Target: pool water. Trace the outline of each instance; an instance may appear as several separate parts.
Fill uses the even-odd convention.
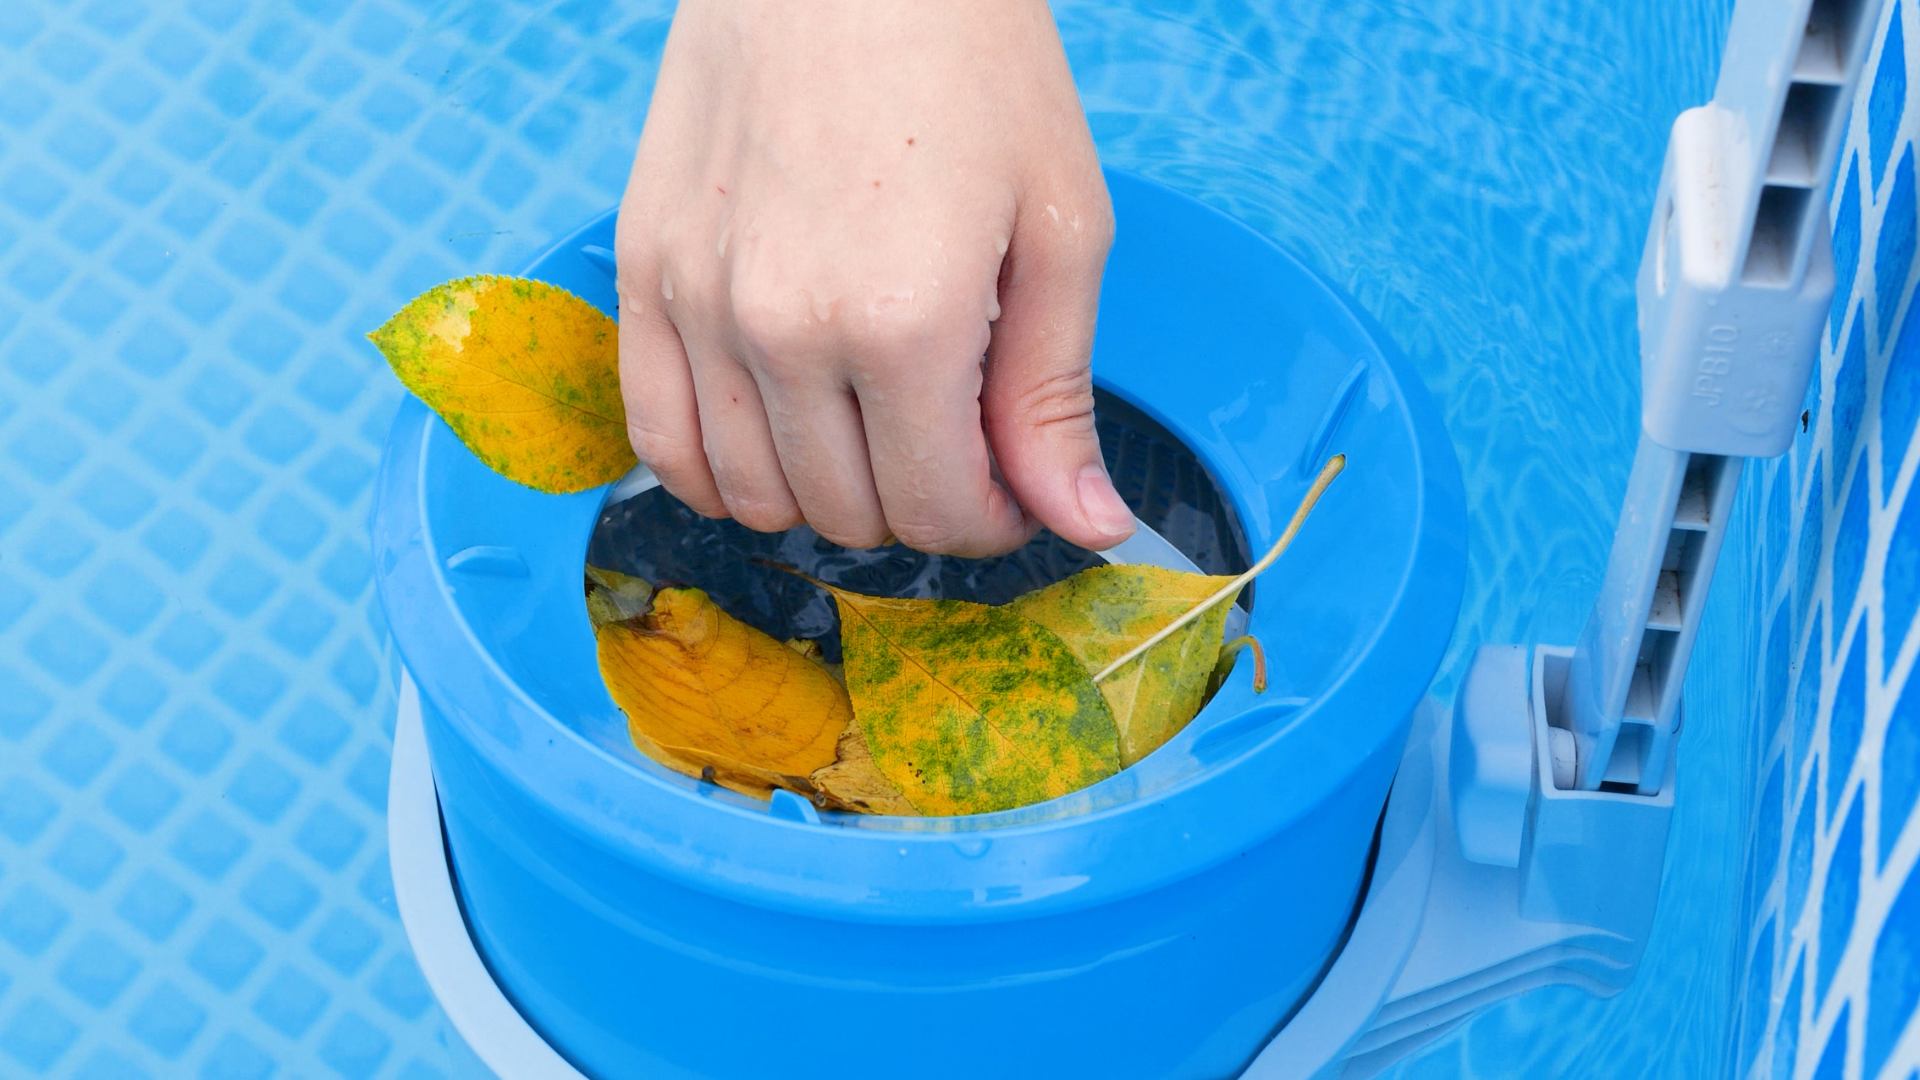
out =
[[[400,393],[360,335],[421,289],[464,272],[511,269],[617,199],[666,31],[669,4],[491,0],[158,0],[15,0],[0,10],[0,634],[0,1074],[437,1076],[450,1068],[442,1025],[406,952],[385,878],[383,796],[392,693],[368,576],[365,521],[372,466]],[[1636,430],[1638,372],[1631,284],[1671,116],[1707,97],[1729,5],[1401,0],[1127,3],[1063,0],[1056,10],[1104,159],[1221,208],[1295,254],[1376,318],[1433,390],[1463,466],[1472,528],[1466,607],[1436,693],[1450,696],[1471,646],[1484,641],[1571,642],[1597,585]],[[1404,1075],[1724,1075],[1734,1009],[1738,856],[1755,722],[1745,529],[1732,530],[1690,681],[1665,902],[1637,982],[1614,1000],[1544,990],[1496,1008],[1401,1070]]]
[[[1435,693],[1449,698],[1471,648],[1481,642],[1573,642],[1597,589],[1638,430],[1638,353],[1632,288],[1671,117],[1709,97],[1730,4],[1442,3],[1207,4],[1202,18],[1182,4],[1061,4],[1058,12],[1104,160],[1185,190],[1265,233],[1356,299],[1406,353],[1437,398],[1463,468],[1471,530],[1464,612]],[[1727,841],[1748,819],[1746,781],[1759,708],[1747,691],[1758,620],[1747,617],[1749,556],[1738,524],[1730,534],[1687,688],[1676,809],[1662,905],[1638,979],[1614,1000],[1570,989],[1542,990],[1495,1008],[1398,1071],[1407,1076],[1701,1076],[1726,1074],[1737,988],[1740,845]]]
[[[1638,353],[1632,288],[1671,117],[1709,97],[1729,4],[1443,3],[1209,4],[1198,19],[1183,5],[1062,4],[1058,11],[1104,160],[1188,191],[1268,235],[1355,298],[1403,349],[1436,396],[1463,467],[1471,532],[1464,612],[1435,693],[1449,699],[1471,648],[1481,642],[1573,642],[1597,589],[1638,430]],[[1747,692],[1757,620],[1747,617],[1748,554],[1738,524],[1730,535],[1690,678],[1664,902],[1636,982],[1612,1001],[1568,989],[1539,991],[1496,1008],[1398,1071],[1407,1076],[1725,1075],[1737,984],[1740,846],[1727,840],[1748,819],[1745,781],[1758,707]]]

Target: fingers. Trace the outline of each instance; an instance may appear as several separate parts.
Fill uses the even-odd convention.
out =
[[[890,536],[923,552],[977,556],[1005,553],[1023,544],[1034,531],[1006,491],[993,478],[979,411],[980,359],[987,342],[985,311],[954,302],[935,288],[902,287],[872,301],[817,305],[795,291],[766,285],[750,272],[737,276],[729,299],[741,349],[763,392],[784,477],[810,525],[824,536],[847,546],[874,546]],[[924,304],[900,303],[899,295],[920,295]]]
[[[670,491],[704,515],[729,516],[759,531],[778,531],[806,521],[830,541],[851,547],[876,546],[891,537],[923,551],[977,557],[1006,553],[1027,542],[1042,522],[1083,546],[1104,547],[1126,537],[1132,520],[1100,468],[1086,364],[1098,278],[1098,263],[1071,274],[1027,258],[1017,231],[1001,304],[1008,333],[993,335],[990,371],[983,377],[980,358],[989,346],[989,309],[936,286],[895,288],[867,303],[839,299],[824,305],[731,267],[731,281],[675,277],[678,297],[653,284],[642,259],[622,260],[621,376],[635,448]],[[992,282],[992,260],[976,270]]]
[[[1017,501],[1040,523],[1071,542],[1097,551],[1114,546],[1133,532],[1133,515],[1115,490],[1103,464],[1094,422],[1090,363],[1101,275],[1111,236],[1111,218],[1102,199],[1098,210],[1063,212],[1050,205],[1042,213],[1024,217],[1017,224],[1002,271],[1001,318],[993,331],[982,398],[993,455]]]
[[[824,538],[847,548],[869,548],[885,544],[891,532],[876,488],[858,404],[847,386],[820,378],[791,388],[762,383],[773,440],[789,487],[807,523]]]
[[[930,363],[917,370],[900,363],[874,365],[876,374],[855,384],[874,477],[889,528],[901,542],[922,551],[973,557],[1002,554],[1020,547],[1033,536],[1034,526],[1006,490],[993,477],[980,412],[980,375],[977,363]]]
[[[793,528],[803,519],[787,483],[758,387],[747,370],[729,356],[702,353],[696,341],[690,363],[701,422],[702,443],[711,473],[727,512],[740,523],[758,531],[769,532]]]
[[[715,335],[684,335],[669,309],[675,303],[655,260],[646,257],[639,244],[624,242],[620,265],[620,374],[629,435],[637,456],[652,469],[666,489],[697,512],[713,518],[731,517],[760,532],[792,528],[800,519],[792,494],[787,489],[759,393],[751,375],[732,357],[706,343]]]
[[[678,331],[659,306],[658,285],[639,285],[623,264],[621,280],[621,310],[618,322],[620,380],[629,436],[637,457],[651,468],[666,489],[697,512],[710,517],[726,517],[728,512],[702,449],[702,428],[689,362]]]
[[[749,270],[735,278],[728,296],[737,350],[745,359],[763,400],[772,441],[789,491],[806,523],[824,538],[847,548],[869,548],[886,543],[889,533],[873,478],[858,407],[841,361],[848,351],[839,333],[822,322],[802,295],[770,284]]]

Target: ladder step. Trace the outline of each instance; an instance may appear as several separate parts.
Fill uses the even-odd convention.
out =
[[[1809,11],[1803,38],[1794,63],[1793,77],[1795,81],[1844,86],[1848,78],[1852,49],[1860,45],[1860,23],[1865,14],[1866,5],[1853,0],[1814,0]]]
[[[1707,492],[1703,485],[1687,484],[1682,489],[1677,502],[1673,524],[1674,529],[1695,532],[1706,532],[1709,527],[1709,506]]]
[[[1647,624],[1649,628],[1677,632],[1683,628],[1683,612],[1677,574],[1671,571],[1661,571],[1658,576]]]
[[[1651,669],[1644,662],[1636,666],[1623,711],[1623,720],[1652,724],[1655,719],[1657,696],[1654,691]]]
[[[1834,126],[1842,121],[1844,106],[1838,86],[1828,83],[1795,80],[1789,87],[1769,161],[1766,183],[1816,188],[1824,178],[1819,171],[1825,145]]]
[[[1845,73],[1830,46],[1809,39],[1807,47],[1802,50],[1792,74],[1795,82],[1825,85],[1839,87],[1844,85]]]

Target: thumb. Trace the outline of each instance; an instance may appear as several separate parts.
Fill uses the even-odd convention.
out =
[[[1052,236],[1022,237],[1017,229],[1000,275],[1001,316],[992,333],[982,394],[983,419],[995,460],[1013,496],[1031,517],[1069,542],[1097,551],[1126,540],[1135,527],[1133,515],[1115,490],[1103,462],[1095,426],[1090,358],[1107,234],[1089,236],[1076,232],[1062,242]]]

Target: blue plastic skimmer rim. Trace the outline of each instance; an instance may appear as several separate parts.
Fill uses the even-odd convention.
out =
[[[1258,302],[1282,314],[1306,310],[1313,350],[1343,357],[1311,391],[1311,411],[1258,426],[1257,437],[1271,441],[1253,463],[1235,452],[1239,432],[1222,412],[1228,386],[1106,364],[1096,346],[1096,379],[1180,436],[1220,479],[1258,551],[1274,539],[1307,481],[1301,455],[1337,432],[1367,451],[1334,488],[1298,544],[1338,572],[1361,573],[1380,610],[1347,636],[1346,653],[1307,702],[1253,696],[1239,673],[1179,738],[1122,776],[1040,806],[970,818],[817,820],[714,794],[560,721],[505,655],[484,644],[461,605],[532,588],[558,564],[581,558],[606,491],[540,497],[487,472],[423,406],[410,399],[395,420],[377,489],[373,523],[379,593],[397,648],[427,707],[498,773],[524,789],[569,832],[677,882],[755,906],[854,921],[936,923],[1035,916],[1136,895],[1220,864],[1303,816],[1364,769],[1392,769],[1413,707],[1425,691],[1451,634],[1464,580],[1465,516],[1458,467],[1432,404],[1378,328],[1287,255],[1236,222],[1156,185],[1114,172],[1108,177],[1122,231],[1139,228],[1143,243],[1207,243],[1226,288],[1260,289]],[[529,271],[612,310],[609,213],[554,246]],[[572,611],[545,624],[489,629],[500,649],[572,636],[592,664],[584,610]],[[1247,356],[1232,373],[1248,385],[1267,379],[1306,380],[1307,365],[1259,367]],[[1339,517],[1392,519],[1377,535],[1308,535]],[[1288,613],[1272,602],[1255,605],[1249,630],[1278,641]],[[526,542],[496,547],[474,542],[475,518],[491,516]],[[1191,772],[1142,791],[1135,773],[1162,758]],[[473,487],[453,494],[436,488],[428,476]],[[572,604],[578,609],[578,561],[571,562]],[[1125,305],[1110,274],[1108,304]],[[1270,314],[1248,307],[1249,323]]]

